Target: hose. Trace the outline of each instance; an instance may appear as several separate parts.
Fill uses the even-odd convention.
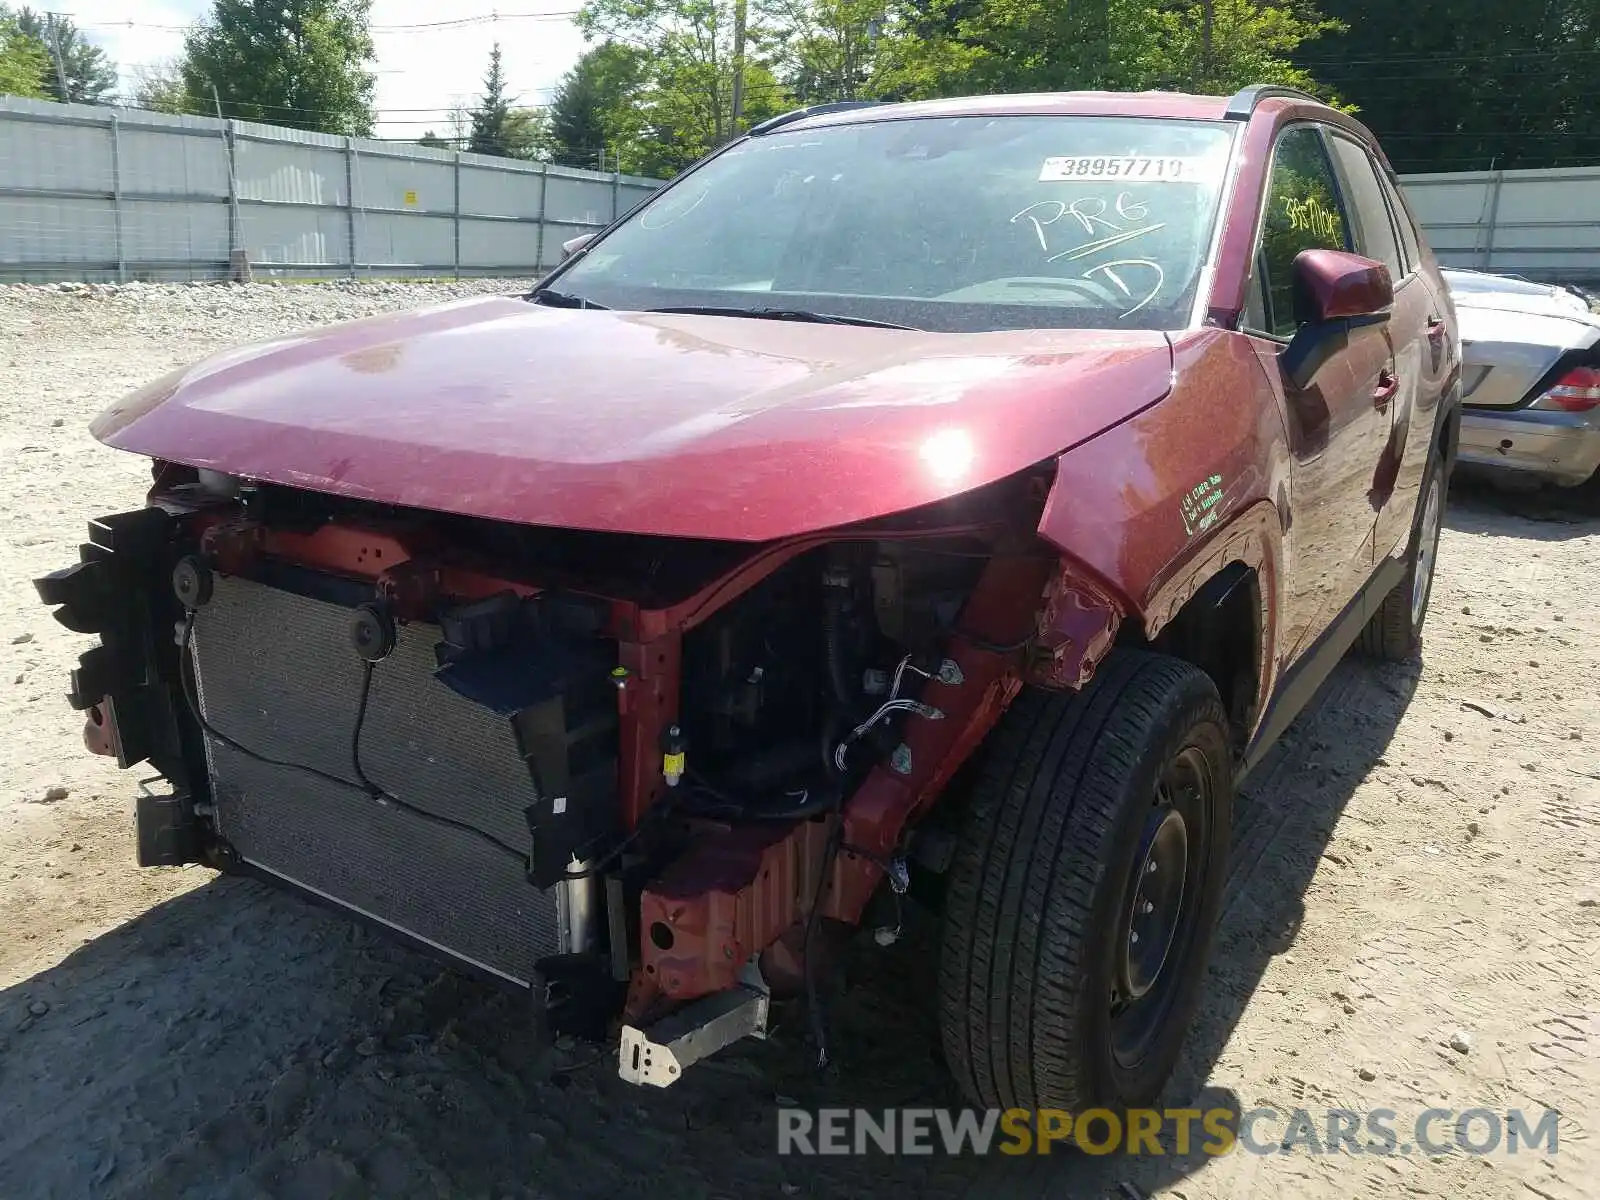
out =
[[[690,771],[687,775],[689,786],[687,794],[707,796],[713,803],[691,809],[693,815],[713,816],[735,821],[793,823],[835,809],[840,801],[840,793],[834,788],[810,788],[785,794],[783,803],[764,804],[730,794],[714,785],[696,772]]]

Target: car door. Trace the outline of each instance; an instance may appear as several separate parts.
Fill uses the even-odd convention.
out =
[[[1297,257],[1308,249],[1354,250],[1345,201],[1319,126],[1299,123],[1282,131],[1276,144],[1254,261],[1254,274],[1241,330],[1250,337],[1283,414],[1291,457],[1290,487],[1284,511],[1283,668],[1305,651],[1358,594],[1373,570],[1374,485],[1388,440],[1391,418],[1379,400],[1396,368],[1387,332],[1381,323],[1352,327],[1342,348],[1328,356],[1303,388],[1289,381],[1279,360],[1300,326],[1293,269]]]
[[[1401,192],[1394,171],[1379,156],[1376,160],[1384,193],[1394,219],[1407,269],[1406,285],[1424,299],[1428,308],[1422,357],[1422,373],[1408,437],[1401,455],[1399,478],[1392,504],[1396,512],[1409,516],[1417,503],[1433,454],[1440,423],[1439,409],[1448,403],[1460,377],[1459,326],[1452,299]],[[1409,548],[1409,528],[1401,527],[1400,553]]]
[[[1434,317],[1435,299],[1415,263],[1408,263],[1376,163],[1365,145],[1347,132],[1328,130],[1328,142],[1344,194],[1356,251],[1388,266],[1395,285],[1395,300],[1386,328],[1395,365],[1373,399],[1388,421],[1388,438],[1373,481],[1372,501],[1376,516],[1374,538],[1375,556],[1383,557],[1408,543],[1421,484],[1421,470],[1402,470],[1418,462],[1411,443],[1413,437],[1426,440],[1432,425],[1438,385],[1430,396],[1428,386],[1434,377],[1430,349],[1430,318]]]

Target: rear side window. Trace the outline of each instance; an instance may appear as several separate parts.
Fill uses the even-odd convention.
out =
[[[1406,273],[1390,212],[1372,159],[1364,147],[1345,137],[1333,135],[1331,144],[1343,178],[1358,252],[1388,265],[1393,281],[1398,283]]]
[[[1295,312],[1293,266],[1297,256],[1309,249],[1351,250],[1350,235],[1334,174],[1320,135],[1311,125],[1292,128],[1281,137],[1276,148],[1263,227],[1256,262],[1265,297],[1265,329],[1278,337],[1292,337],[1299,323]]]

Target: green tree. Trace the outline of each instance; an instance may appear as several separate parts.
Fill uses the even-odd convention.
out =
[[[774,73],[773,31],[758,0],[745,3],[747,21],[743,60],[737,61],[735,26],[740,0],[589,0],[576,20],[588,38],[618,41],[638,48],[641,71],[633,102],[637,109],[635,132],[617,147],[623,169],[643,174],[670,176],[756,122],[785,109],[792,101]],[[734,112],[735,76],[742,76],[743,111],[736,117]]]
[[[528,160],[541,160],[549,157],[550,143],[547,112],[540,108],[513,108],[508,114],[504,127],[506,157]]]
[[[180,73],[185,93],[191,97],[210,97],[215,87],[225,116],[337,134],[368,135],[373,130],[375,77],[367,66],[375,53],[369,27],[371,0],[214,0],[213,11],[187,33]]]
[[[17,13],[17,25],[20,31],[41,43],[52,56],[58,54],[67,86],[63,93],[53,59],[46,71],[45,86],[51,97],[62,102],[100,104],[116,91],[119,73],[102,48],[89,42],[69,17],[54,13],[40,14],[25,6]]]
[[[1400,5],[1371,0],[1321,0],[1323,9],[1349,27],[1342,34],[1299,52],[1299,64],[1358,106],[1363,120],[1378,136],[1397,169],[1411,172],[1554,167],[1600,163],[1600,6],[1593,0],[1410,0]]]
[[[13,13],[6,7],[0,4],[0,94],[36,98],[48,98],[44,78],[48,64],[48,57],[41,43],[21,31]]]
[[[450,149],[450,144],[430,129],[426,131],[422,137],[418,139],[418,145],[438,149]]]
[[[772,0],[770,18],[776,30],[775,45],[778,49],[780,72],[798,103],[813,103],[876,97],[882,86],[877,76],[878,50],[890,30],[883,0]]]
[[[1294,61],[1294,55],[1308,43],[1345,28],[1339,21],[1326,18],[1309,0],[1183,0],[1154,9],[1153,57],[1148,62],[1155,70],[1154,84],[1181,88],[1203,94],[1228,93],[1253,83],[1264,82],[1293,86],[1334,98],[1333,94]]]
[[[609,40],[586,51],[562,79],[548,109],[548,129],[551,160],[562,165],[593,167],[609,149],[637,138],[637,122],[632,119],[632,100],[641,78],[640,56],[629,47]]]
[[[1142,90],[1148,87],[1224,94],[1251,83],[1274,82],[1314,88],[1315,82],[1292,58],[1302,45],[1340,27],[1320,14],[1311,0],[1093,0],[1068,4],[1057,0],[904,0],[893,30],[898,35],[881,52],[887,60],[880,68],[886,90],[897,96],[1088,89]]]
[[[143,109],[175,115],[202,112],[199,97],[190,97],[186,92],[179,62],[168,61],[161,63],[142,65],[135,69],[134,105]]]

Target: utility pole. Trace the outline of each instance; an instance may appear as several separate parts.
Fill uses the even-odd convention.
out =
[[[745,52],[747,13],[747,0],[735,0],[734,14],[733,51],[734,76],[732,84],[732,116],[730,136],[738,136],[744,108],[745,74]]]
[[[70,103],[70,97],[59,38],[58,14],[48,13],[45,17],[45,27],[49,37],[57,74],[61,103]]]

